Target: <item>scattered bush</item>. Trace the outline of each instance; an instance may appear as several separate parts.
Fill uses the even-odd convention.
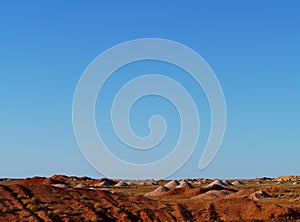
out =
[[[99,214],[104,214],[105,212],[105,210],[101,208],[95,208],[95,212]]]
[[[31,203],[38,203],[39,202],[38,198],[34,197],[32,198],[31,199]]]
[[[39,209],[39,207],[37,205],[33,204],[29,204],[25,207],[28,209],[34,212],[38,211]]]
[[[198,214],[202,214],[202,213],[206,212],[206,209],[201,208],[200,210],[199,208],[198,212],[197,210]]]
[[[22,217],[27,218],[33,215],[28,211],[27,211],[23,213]]]
[[[54,211],[53,209],[53,215],[57,215],[61,214],[61,211],[59,209],[55,209]]]
[[[31,203],[30,199],[21,199],[22,203],[25,205],[27,205]]]
[[[73,215],[78,216],[82,214],[83,213],[80,209],[76,209],[73,214]]]
[[[158,209],[163,210],[167,210],[168,208],[168,206],[164,204],[158,207],[160,208]]]
[[[61,212],[61,216],[69,216],[73,214],[73,211],[68,209],[65,210]]]
[[[71,197],[67,196],[62,196],[61,199],[64,200],[71,200]]]
[[[19,199],[23,199],[24,197],[22,194],[18,194],[17,197]]]
[[[98,220],[96,216],[92,217],[91,220],[90,218],[91,222],[97,222]]]
[[[3,214],[4,212],[4,214],[8,212],[8,209],[5,207],[4,206],[1,210]]]
[[[10,206],[9,208],[9,212],[12,213],[13,213],[17,211],[19,209],[13,206]]]
[[[84,219],[84,222],[98,222],[99,221],[95,215],[94,217],[93,217],[89,219],[88,218]]]
[[[124,215],[123,213],[121,217],[124,218],[128,218],[128,216],[125,212]]]
[[[94,206],[94,208],[100,208],[101,206],[101,204],[99,203],[95,203]]]
[[[79,198],[85,200],[89,200],[89,197],[85,195],[83,195]]]

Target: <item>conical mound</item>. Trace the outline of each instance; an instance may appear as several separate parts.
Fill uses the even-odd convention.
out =
[[[260,190],[258,191],[257,191],[254,193],[250,195],[250,199],[257,200],[264,198],[270,198],[271,196],[267,193],[261,190]]]
[[[108,187],[114,185],[112,183],[106,180],[99,183],[93,185],[95,186],[98,187]]]
[[[181,180],[178,186],[175,187],[178,188],[191,187],[192,187],[192,184],[186,181],[182,180]]]
[[[224,186],[222,187],[229,186],[227,185],[220,180],[219,181],[218,179],[214,181],[208,185],[206,186],[208,187],[215,186],[213,185]]]
[[[113,186],[118,187],[124,187],[129,185],[124,181],[119,181],[118,183]]]
[[[153,191],[146,194],[144,195],[147,196],[158,196],[170,190],[168,189],[170,188],[168,188],[164,186],[161,186],[159,187]]]
[[[243,185],[244,185],[244,183],[238,180],[233,182],[232,181],[232,185],[236,186]]]
[[[232,183],[226,180],[222,180],[223,183],[227,185],[225,186],[233,186]]]
[[[169,182],[164,185],[166,187],[170,189],[177,187],[179,184],[176,180],[173,180]]]
[[[86,189],[91,187],[83,183],[79,183],[79,184],[74,187],[77,188],[86,188]]]

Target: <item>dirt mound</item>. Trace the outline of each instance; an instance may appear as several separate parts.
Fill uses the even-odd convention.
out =
[[[80,183],[78,184],[73,188],[77,188],[88,189],[92,187],[84,183]]]
[[[265,198],[270,198],[271,196],[267,193],[261,190],[260,190],[258,191],[257,191],[249,196],[251,198],[249,199],[257,200]]]
[[[237,186],[244,185],[244,183],[238,180],[237,180],[233,182],[232,183],[233,186]]]
[[[128,183],[124,181],[119,181],[118,183],[113,186],[118,187],[124,187],[128,186]]]
[[[176,180],[171,180],[173,181],[170,181],[164,185],[166,187],[170,189],[177,187],[179,184]]]
[[[233,186],[232,183],[227,180],[222,180],[222,184],[223,183],[227,186]]]
[[[211,190],[209,191],[205,192],[207,193],[200,194],[196,196],[191,198],[192,199],[212,199],[223,198],[228,195],[233,193],[232,191],[224,190]]]
[[[204,193],[211,190],[227,190],[231,191],[236,192],[236,190],[231,188],[226,187],[214,184],[213,185],[209,185],[202,188],[200,188],[202,194],[203,193]]]
[[[228,185],[223,182],[222,181],[217,179],[217,180],[214,181],[208,185],[206,186],[209,187],[216,185],[221,186],[223,187],[228,186]]]
[[[229,199],[232,198],[248,198],[249,196],[250,195],[254,193],[255,191],[255,189],[249,189],[245,190],[241,190],[237,192],[232,193],[226,196],[225,198]]]
[[[179,181],[181,182],[175,187],[177,188],[192,187],[192,184],[184,180]]]
[[[141,186],[145,186],[158,185],[158,182],[154,180],[152,180],[146,179],[148,180],[137,181],[136,183]]]
[[[182,187],[184,188],[179,188],[168,190],[170,191],[165,192],[158,197],[163,197],[180,198],[189,198],[200,194],[201,193],[201,189],[200,188],[186,187]]]
[[[130,181],[126,182],[125,180],[125,183],[127,183],[127,186],[131,186],[136,185],[134,182]]]
[[[173,189],[172,189],[158,196],[163,197],[172,197],[189,198],[194,197],[198,195],[203,194],[209,191],[224,191],[232,193],[236,192],[236,190],[234,189],[226,188],[221,186],[215,185],[212,186],[203,188],[186,187]],[[252,194],[254,192],[253,190]]]
[[[108,181],[102,181],[102,182],[95,184],[94,185],[94,186],[99,187],[110,187],[114,185],[115,184],[113,184]]]
[[[68,188],[68,185],[64,184],[58,184],[60,183],[56,184],[53,184],[54,187],[63,188]]]
[[[102,179],[90,180],[85,183],[90,186],[114,186],[117,182],[113,180],[106,178],[100,178]]]
[[[155,190],[150,192],[144,195],[148,197],[153,196],[158,196],[170,190],[168,189],[170,188],[168,188],[164,186],[161,186],[155,189]]]

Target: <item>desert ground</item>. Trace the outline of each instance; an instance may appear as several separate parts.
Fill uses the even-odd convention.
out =
[[[60,175],[55,175],[49,178],[37,177],[22,179],[0,179],[0,221],[300,221],[300,176],[283,176],[276,178],[266,178],[230,180],[200,178],[196,179],[164,180],[124,180],[103,178],[99,179],[94,179],[87,177],[76,177]]]

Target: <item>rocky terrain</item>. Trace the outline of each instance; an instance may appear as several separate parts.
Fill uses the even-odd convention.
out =
[[[260,178],[249,180],[188,179],[168,181],[162,180],[131,180],[94,179],[86,177],[71,177],[60,175],[55,175],[50,178],[38,177],[23,179],[0,179],[0,221],[300,221],[300,177],[294,176],[287,176],[275,178]]]

